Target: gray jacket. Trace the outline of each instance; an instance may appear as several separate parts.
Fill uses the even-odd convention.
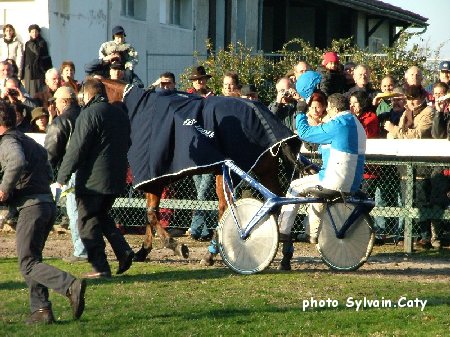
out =
[[[0,190],[9,194],[7,202],[16,207],[25,207],[44,202],[53,202],[51,191],[49,186],[52,180],[52,171],[48,162],[46,150],[32,139],[19,131],[13,129],[8,131],[1,137],[0,144],[0,165],[3,176],[0,185]]]

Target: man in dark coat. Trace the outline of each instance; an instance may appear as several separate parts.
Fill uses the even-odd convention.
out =
[[[76,94],[72,88],[67,86],[62,86],[55,91],[54,98],[57,115],[49,126],[46,135],[44,145],[48,153],[48,159],[54,171],[58,170],[61,164],[72,134],[74,130],[76,120],[80,113],[80,108],[77,102]],[[87,261],[87,253],[80,237],[77,223],[78,219],[78,212],[76,204],[75,195],[72,191],[66,194],[66,209],[69,220],[69,226],[71,233],[72,240],[74,248],[74,252],[72,256],[68,258],[63,258],[67,262],[71,262]],[[75,172],[71,178],[68,188],[74,187],[75,182]]]
[[[0,185],[0,202],[4,202],[18,209],[18,218],[16,230],[17,252],[20,269],[29,289],[31,314],[26,323],[30,324],[41,323],[50,324],[55,321],[49,296],[49,289],[68,297],[72,308],[73,318],[79,319],[84,309],[84,296],[86,285],[86,281],[77,279],[70,274],[52,266],[43,263],[42,253],[46,240],[55,220],[56,214],[56,208],[49,185],[53,176],[47,160],[46,150],[32,139],[15,129],[16,114],[12,107],[0,101],[0,164],[3,175]]]
[[[106,258],[104,236],[108,239],[119,262],[118,274],[125,272],[131,265],[134,253],[116,226],[114,221],[109,214],[117,195],[123,193],[126,186],[127,154],[130,143],[130,123],[128,117],[124,111],[108,103],[106,97],[104,85],[97,79],[88,79],[84,85],[83,99],[85,106],[78,117],[72,137],[58,174],[57,183],[62,186],[68,181],[72,173],[76,171],[75,192],[78,208],[80,236],[87,250],[89,261],[92,265],[94,270],[86,274],[86,278],[102,278],[111,276],[111,270]]]

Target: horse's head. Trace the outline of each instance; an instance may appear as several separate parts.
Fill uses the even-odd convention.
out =
[[[123,98],[123,94],[126,84],[125,82],[103,78],[93,77],[100,81],[104,84],[107,98],[110,103],[122,102]],[[79,102],[83,105],[84,84],[82,83],[80,91],[76,90]]]
[[[122,102],[123,98],[123,94],[126,84],[125,82],[117,80],[112,80],[103,78],[99,80],[104,84],[106,91],[107,96],[110,103],[118,102]]]

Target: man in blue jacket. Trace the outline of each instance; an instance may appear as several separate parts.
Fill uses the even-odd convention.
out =
[[[300,139],[307,142],[320,144],[319,151],[322,155],[323,164],[319,173],[301,178],[293,181],[287,193],[287,197],[295,197],[304,192],[307,188],[319,185],[327,189],[343,192],[354,192],[358,190],[363,178],[366,143],[366,134],[361,124],[348,110],[348,103],[345,97],[341,94],[336,93],[328,97],[328,104],[327,108],[328,122],[317,126],[310,126],[307,121],[307,116],[303,113],[298,114],[296,118],[296,125]],[[290,234],[300,204],[291,204],[283,206],[279,217],[280,241],[284,242],[283,249],[283,258],[280,269],[285,270],[291,270],[290,261],[293,254],[293,247]],[[317,244],[317,240],[322,213],[324,209],[323,204],[314,203],[310,205],[308,216],[310,228],[310,242]]]

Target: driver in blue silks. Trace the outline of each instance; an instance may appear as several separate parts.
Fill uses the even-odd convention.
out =
[[[358,190],[363,178],[366,143],[366,135],[364,129],[356,117],[350,113],[347,99],[341,94],[336,93],[328,97],[328,104],[327,108],[328,122],[315,126],[310,126],[307,121],[307,117],[303,111],[296,116],[296,125],[300,139],[307,142],[320,144],[319,151],[322,155],[323,163],[319,173],[301,178],[291,182],[287,195],[289,197],[296,197],[310,187],[320,185],[324,188],[344,192],[354,192]],[[281,270],[291,270],[290,261],[293,255],[293,245],[290,233],[300,204],[290,204],[282,207],[279,217],[280,239],[283,244],[283,258],[280,266]],[[308,214],[310,229],[310,242],[316,244],[324,205],[317,203],[312,203],[309,208]]]

